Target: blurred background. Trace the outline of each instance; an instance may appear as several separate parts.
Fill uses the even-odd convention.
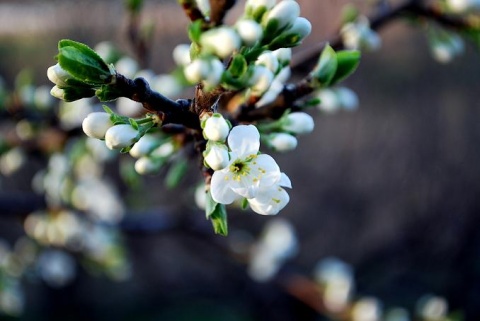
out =
[[[480,320],[480,107],[478,98],[480,67],[478,52],[468,44],[462,56],[448,64],[441,64],[432,59],[424,29],[397,20],[381,30],[382,46],[380,50],[364,54],[358,71],[343,84],[356,92],[360,101],[358,110],[327,113],[312,108],[315,132],[301,138],[295,152],[273,155],[293,184],[289,205],[275,218],[257,215],[251,211],[229,210],[230,236],[214,236],[210,224],[192,202],[194,187],[202,176],[194,165],[178,188],[165,188],[162,175],[142,177],[134,189],[120,179],[118,165],[132,157],[124,155],[106,167],[107,180],[117,186],[127,214],[118,224],[122,243],[122,265],[119,271],[105,273],[99,268],[91,268],[76,255],[58,258],[43,256],[46,265],[59,260],[59,275],[70,282],[46,281],[41,272],[24,274],[19,282],[23,293],[23,313],[19,315],[0,315],[1,320],[288,320],[330,320],[326,314],[319,313],[321,298],[309,293],[318,285],[324,261],[353,285],[350,299],[367,298],[365,321],[375,308],[386,310],[401,306],[411,313],[418,312],[419,301],[430,295],[439,299],[432,309],[442,312],[448,301],[448,310],[462,314],[465,320]],[[102,41],[112,41],[127,55],[134,55],[126,36],[126,14],[123,1],[92,1],[2,0],[0,4],[0,73],[8,90],[13,90],[20,72],[27,73],[37,86],[49,85],[45,69],[54,64],[58,39],[69,38],[93,46]],[[18,249],[18,241],[28,230],[25,220],[32,211],[40,209],[44,201],[32,188],[32,179],[37,171],[47,166],[45,158],[27,150],[21,168],[13,172],[3,169],[0,178],[0,236],[6,247]],[[152,23],[155,32],[147,66],[156,73],[170,73],[174,64],[171,53],[176,44],[189,42],[185,32],[188,20],[174,0],[146,1],[141,14],[142,21]],[[341,8],[347,1],[299,0],[303,15],[313,23],[314,31],[296,52],[328,39],[339,30]],[[252,246],[260,244],[272,222],[294,240],[288,243],[276,276],[268,279],[255,274],[250,252]],[[226,19],[233,22],[243,7],[241,0]],[[66,265],[75,277],[65,276]],[[354,1],[361,8],[366,7],[365,1]],[[6,135],[9,124],[3,126],[2,135]]]

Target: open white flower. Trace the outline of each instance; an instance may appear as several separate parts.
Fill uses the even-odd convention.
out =
[[[258,190],[257,195],[253,198],[247,200],[252,210],[259,214],[266,215],[275,215],[287,205],[289,201],[289,196],[287,192],[281,186],[291,188],[291,183],[289,178],[283,173],[281,173],[281,177],[278,183],[273,186],[263,187]]]
[[[218,203],[225,204],[229,204],[238,199],[243,197],[249,199],[256,197],[260,189],[274,187],[280,180],[282,176],[279,167],[275,161],[271,156],[264,154],[258,154],[260,143],[260,135],[256,127],[252,125],[240,125],[233,128],[228,137],[228,145],[230,148],[230,163],[226,168],[214,172],[211,182],[211,192],[213,200]]]

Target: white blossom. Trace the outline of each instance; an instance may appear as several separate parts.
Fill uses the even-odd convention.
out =
[[[246,45],[251,46],[257,42],[261,38],[263,34],[263,30],[261,26],[256,21],[248,19],[243,19],[236,22],[235,28],[240,36],[242,40]]]
[[[218,113],[215,113],[205,121],[203,132],[205,136],[208,140],[217,141],[225,141],[229,133],[230,128],[228,123],[222,115]]]
[[[207,75],[209,70],[208,61],[201,59],[196,59],[193,61],[188,65],[184,68],[184,74],[187,81],[193,84],[199,82]]]
[[[138,136],[138,131],[134,129],[131,125],[127,124],[121,124],[110,127],[106,132],[105,137],[105,142],[108,148],[112,150],[115,149],[119,149],[131,146],[136,140],[137,134]]]
[[[259,214],[264,215],[275,215],[287,205],[289,201],[289,196],[287,192],[281,187],[286,187],[291,188],[291,183],[289,178],[283,173],[281,173],[281,176],[278,182],[272,186],[261,186],[257,192],[255,197],[248,200],[249,205],[252,210]]]
[[[302,134],[306,134],[312,132],[314,128],[314,123],[313,119],[309,114],[302,112],[295,112],[287,115],[286,119],[285,124],[282,125],[282,129],[288,132],[299,135]]]
[[[293,25],[286,31],[285,30],[285,34],[293,34],[297,36],[298,36],[298,38],[297,42],[299,42],[306,38],[311,33],[312,27],[310,21],[303,17],[297,17],[294,21]]]
[[[233,29],[229,27],[223,26],[224,27],[213,28],[201,34],[200,43],[203,48],[214,53],[216,55],[221,58],[226,58],[232,54],[232,53],[240,48],[241,43],[241,39],[238,33]]]
[[[209,69],[207,74],[205,78],[204,76],[203,84],[206,90],[212,89],[217,86],[220,82],[224,71],[224,66],[222,62],[220,60],[216,59],[210,59],[209,62],[209,66],[208,64]]]
[[[238,199],[244,197],[248,199],[255,198],[261,189],[271,187],[275,188],[281,177],[281,172],[276,162],[271,156],[264,154],[258,154],[260,143],[260,135],[256,127],[252,125],[239,125],[232,129],[228,138],[228,145],[230,149],[230,164],[225,168],[214,172],[211,182],[211,192],[213,200],[218,203],[229,204]]]
[[[92,138],[100,139],[104,139],[106,133],[109,128],[114,125],[110,119],[110,114],[103,112],[94,112],[89,114],[83,121],[82,124],[82,128],[86,135]]]

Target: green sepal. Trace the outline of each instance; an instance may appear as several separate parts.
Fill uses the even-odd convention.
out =
[[[344,50],[336,52],[337,60],[337,68],[334,77],[331,79],[330,84],[331,85],[337,84],[338,82],[342,81],[355,72],[359,65],[361,56],[361,52],[357,50]]]
[[[194,43],[199,43],[202,32],[202,21],[203,20],[199,19],[190,24],[188,28],[188,35],[190,40]]]
[[[132,127],[136,130],[140,129],[139,128],[139,126],[135,119],[131,118],[129,118],[129,122]]]
[[[247,70],[248,67],[247,62],[245,58],[242,54],[235,54],[232,60],[228,69],[228,70],[233,77],[239,77],[243,75]]]
[[[330,84],[336,73],[338,64],[337,61],[337,55],[333,48],[328,44],[323,50],[321,54],[318,62],[311,74],[312,77],[316,83],[315,85],[326,87]]]
[[[165,178],[165,186],[170,189],[176,187],[184,176],[185,175],[188,168],[188,162],[185,158],[180,158],[170,167],[168,172]]]
[[[213,228],[215,233],[224,236],[228,236],[228,230],[227,213],[225,205],[217,203],[213,200],[210,190],[206,194],[206,206],[205,208],[206,218],[211,220]]]
[[[60,40],[58,45],[59,53],[56,57],[61,67],[76,79],[87,84],[96,85],[107,84],[111,82],[114,74],[111,69],[96,52],[86,45],[81,43],[66,39]]]
[[[117,88],[114,86],[106,85],[102,85],[101,88],[96,90],[95,92],[95,96],[102,102],[107,102],[115,100],[122,96],[122,92]]]
[[[276,50],[280,48],[290,48],[298,46],[301,42],[302,39],[299,34],[293,33],[284,33],[286,34],[282,34],[274,39],[272,41],[268,46],[269,50],[273,50],[272,51]]]
[[[302,108],[307,108],[314,107],[318,106],[321,102],[321,99],[319,98],[312,98],[302,103]]]
[[[246,210],[247,209],[249,205],[248,200],[247,198],[243,198],[241,201],[241,208],[242,210]]]
[[[83,87],[62,87],[64,88],[60,88],[64,91],[64,96],[63,100],[66,102],[71,102],[84,98],[89,98],[94,96],[95,94],[95,90],[91,88]]]

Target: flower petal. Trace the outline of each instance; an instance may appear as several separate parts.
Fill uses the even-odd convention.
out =
[[[252,125],[240,125],[232,128],[228,137],[228,144],[231,150],[240,158],[245,158],[258,153],[260,145],[260,135],[257,128]]]
[[[279,186],[273,186],[273,187],[265,189],[258,190],[256,197],[248,200],[250,206],[252,210],[259,214],[266,215],[275,215],[287,205],[289,201],[289,195],[284,189]]]
[[[281,176],[280,168],[274,159],[269,155],[265,154],[261,154],[256,157],[251,163],[252,171],[252,174],[258,178],[260,186],[270,186],[277,183],[280,180]]]
[[[212,177],[211,184],[210,188],[212,197],[215,202],[223,204],[230,204],[241,197],[237,194],[231,189],[230,184],[232,180],[231,175],[229,175],[228,166],[227,169],[215,171]]]

